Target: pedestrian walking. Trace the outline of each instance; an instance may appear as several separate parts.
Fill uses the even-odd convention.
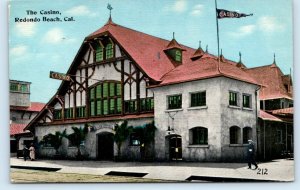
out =
[[[35,149],[33,143],[31,143],[31,145],[29,149],[30,153],[30,156],[29,154],[31,161],[33,161],[35,160]]]
[[[256,162],[255,161],[255,149],[254,144],[252,140],[248,140],[247,155],[248,165],[248,169],[251,169],[251,165],[254,165],[255,167],[255,171],[258,167],[258,166]]]
[[[28,156],[28,151],[30,150],[26,147],[28,146],[24,144],[23,151],[23,155],[24,161],[26,161]]]

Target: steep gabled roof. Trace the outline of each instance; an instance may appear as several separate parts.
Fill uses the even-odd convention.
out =
[[[118,25],[109,20],[105,25],[88,36],[87,39],[92,39],[103,34],[108,33],[112,35],[112,37],[116,39],[122,47],[151,78],[164,84],[179,82],[197,79],[205,77],[209,78],[217,75],[221,75],[247,82],[257,84],[257,82],[241,69],[236,67],[236,63],[232,61],[227,60],[224,58],[221,64],[221,70],[223,67],[224,73],[217,73],[216,66],[217,58],[214,56],[203,52],[201,60],[192,61],[191,58],[195,57],[195,53],[199,54],[196,50],[180,44],[175,40],[169,41],[137,31]],[[176,68],[174,65],[165,53],[164,50],[171,45],[185,50],[182,54],[182,64]],[[209,63],[213,63],[210,66]]]
[[[288,90],[284,87],[284,83],[286,79],[283,77],[285,76],[280,69],[274,62],[273,64],[265,66],[258,67],[246,69],[244,70],[264,86],[260,89],[260,95],[259,95],[261,100],[273,99],[282,98],[292,99],[292,93],[287,91]]]

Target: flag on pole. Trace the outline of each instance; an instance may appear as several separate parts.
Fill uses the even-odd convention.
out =
[[[230,11],[222,9],[216,9],[217,13],[217,17],[218,19],[227,18],[238,18],[250,16],[253,16],[253,14],[248,14],[240,13],[232,11]]]

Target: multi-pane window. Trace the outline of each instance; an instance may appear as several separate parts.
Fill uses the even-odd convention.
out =
[[[137,110],[137,101],[135,100],[127,100],[129,101],[124,101],[125,107],[125,113],[135,113]]]
[[[203,92],[191,93],[191,107],[201,106],[205,106],[206,104],[206,93],[205,91]]]
[[[230,144],[239,144],[240,142],[240,134],[241,136],[240,132],[240,128],[236,126],[232,126],[231,128],[230,126]]]
[[[236,106],[238,106],[238,93],[236,92],[229,92],[229,105]]]
[[[246,108],[251,108],[251,95],[249,95],[243,94],[243,107]]]
[[[64,110],[64,116],[66,119],[73,118],[73,108],[68,108]]]
[[[85,106],[80,106],[82,107],[77,107],[76,110],[76,117],[80,118],[85,117]]]
[[[28,85],[26,84],[21,84],[21,92],[28,92]]]
[[[113,45],[111,42],[107,44],[106,47],[106,59],[112,58],[114,55],[114,50]]]
[[[54,114],[53,115],[55,120],[63,119],[62,118],[62,110],[60,109],[56,109],[55,111],[54,109]]]
[[[247,127],[243,128],[243,144],[247,144],[248,142],[248,140],[253,140],[252,137],[252,128],[250,127]]]
[[[182,54],[180,50],[176,50],[175,53],[175,61],[180,62],[182,61]]]
[[[18,84],[14,83],[10,83],[10,90],[13,91],[18,91]]]
[[[102,61],[104,58],[103,54],[104,55],[103,47],[99,44],[97,42],[95,50],[95,59],[98,63],[98,61]]]
[[[190,130],[192,139],[191,144],[196,145],[207,145],[208,143],[208,129],[203,127],[196,127]]]
[[[182,107],[182,95],[171,95],[173,96],[168,96],[168,109],[178,109]]]
[[[139,110],[144,111],[152,111],[154,108],[154,99],[152,98],[143,98],[145,99],[140,99],[140,105],[141,109]]]
[[[29,89],[28,86],[29,88],[28,84],[24,84],[10,83],[10,91],[16,91],[25,93],[29,92]]]
[[[95,86],[90,89],[90,115],[93,116],[100,115],[117,114],[121,113],[122,104],[121,97],[121,84],[117,82],[103,82]]]

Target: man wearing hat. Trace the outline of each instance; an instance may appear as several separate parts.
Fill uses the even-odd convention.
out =
[[[256,170],[258,167],[258,166],[255,161],[255,149],[254,144],[252,140],[248,140],[248,144],[249,142],[247,149],[248,166],[248,169],[251,169],[251,165],[252,163],[255,167]]]

